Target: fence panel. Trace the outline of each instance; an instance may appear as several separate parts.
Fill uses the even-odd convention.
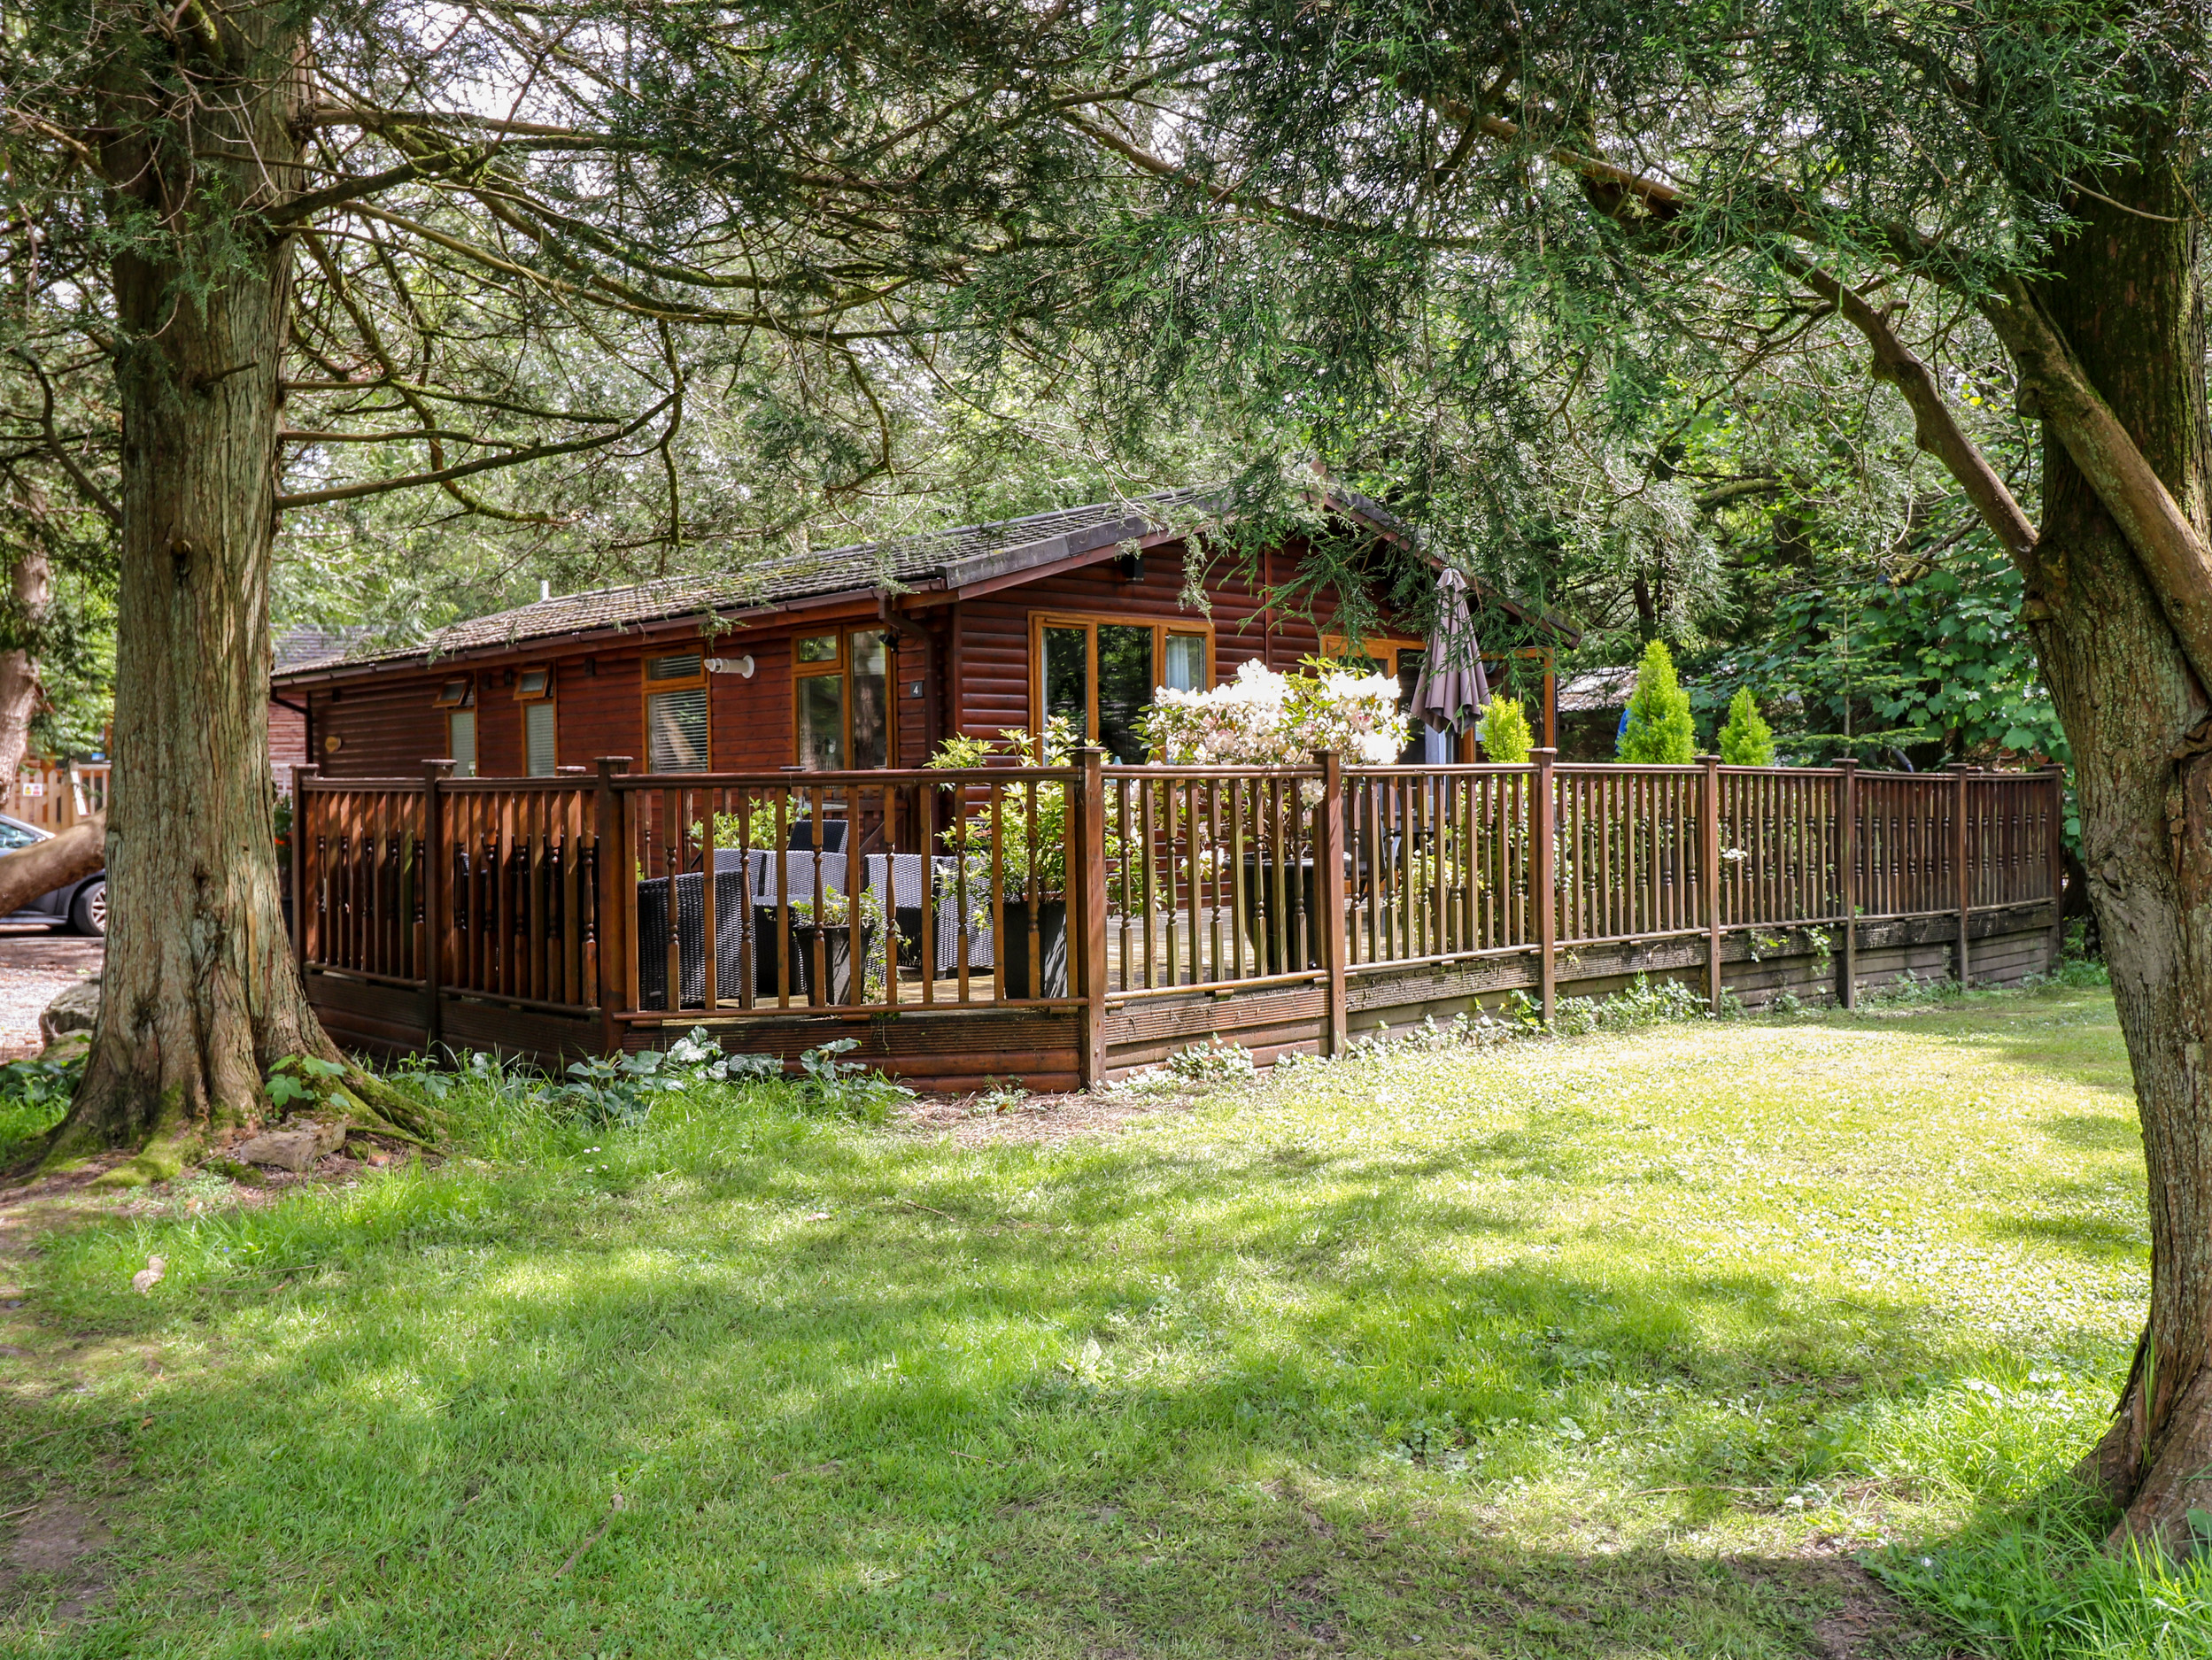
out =
[[[725,1015],[835,1008],[866,1010],[1068,1003],[1079,995],[1070,947],[1071,794],[1080,775],[1070,768],[995,767],[963,770],[636,776],[618,777],[629,911],[635,922],[626,1009],[638,1015],[693,1008]]]
[[[1844,846],[1837,768],[1720,768],[1721,926],[1776,927],[1842,920],[1844,903],[1841,862]],[[1860,775],[1861,823],[1865,816],[1864,775]],[[1863,831],[1858,842],[1862,853],[1867,845]]]
[[[1690,931],[1703,927],[1702,768],[1574,764],[1553,769],[1557,795],[1555,868],[1559,941],[1581,944]]]
[[[1319,768],[1110,768],[1102,769],[1106,876],[1106,992],[1119,999],[1192,987],[1311,977],[1323,967],[1324,911],[1334,895],[1319,861],[1324,786]]]
[[[591,784],[573,772],[546,779],[447,779],[438,784],[445,890],[435,924],[441,987],[565,1009],[596,1006],[599,929],[597,850]]]
[[[397,983],[421,979],[424,782],[418,780],[323,781],[306,777],[296,795],[293,857],[303,862],[296,884],[302,913],[294,918],[303,962]]]

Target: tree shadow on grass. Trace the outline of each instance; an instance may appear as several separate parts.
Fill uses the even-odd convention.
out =
[[[1636,1427],[1616,1391],[1677,1389],[1680,1445],[1644,1460],[1651,1486],[1692,1486],[1670,1515],[1689,1530],[1726,1519],[1721,1485],[1767,1490],[1837,1402],[1816,1380],[1849,1369],[1876,1306],[1840,1298],[1820,1306],[1753,1269],[1688,1270],[1654,1241],[1629,1239],[1606,1262],[1469,1262],[1470,1245],[1541,1247],[1542,1218],[1505,1205],[1409,1191],[1408,1164],[1431,1176],[1507,1168],[1504,1147],[1324,1165],[1360,1189],[1319,1197],[1316,1167],[1260,1155],[1238,1162],[1135,1143],[1061,1162],[1038,1187],[1011,1193],[924,1161],[718,1163],[704,1178],[629,1177],[595,1195],[463,1173],[232,1224],[233,1251],[259,1237],[286,1286],[224,1269],[182,1218],[150,1223],[129,1242],[173,1263],[158,1297],[129,1296],[110,1268],[62,1252],[60,1300],[80,1321],[177,1350],[160,1383],[7,1409],[25,1435],[68,1430],[21,1453],[56,1469],[97,1448],[131,1458],[143,1485],[140,1523],[125,1533],[108,1639],[159,1631],[173,1653],[215,1652],[232,1635],[281,1631],[275,1652],[572,1653],[1274,1654],[1332,1644],[1353,1652],[1803,1654],[1832,1587],[1783,1561],[1735,1570],[1647,1530],[1593,1486],[1594,1514],[1519,1528],[1508,1488],[1451,1462],[1473,1452],[1551,1479],[1593,1479],[1561,1425]],[[1959,1360],[1934,1324],[1898,1339],[1912,1365],[1936,1373]]]

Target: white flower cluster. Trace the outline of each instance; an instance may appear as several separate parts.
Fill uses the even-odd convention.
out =
[[[1383,674],[1358,675],[1316,664],[1310,672],[1280,675],[1249,660],[1232,681],[1207,691],[1156,690],[1142,730],[1155,753],[1172,764],[1280,768],[1311,766],[1318,752],[1334,752],[1350,764],[1384,765],[1394,761],[1406,741],[1406,720],[1398,708],[1400,688],[1395,678]]]

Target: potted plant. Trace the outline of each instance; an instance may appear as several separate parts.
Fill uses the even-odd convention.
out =
[[[994,816],[988,805],[978,807],[956,822],[951,833],[957,865],[937,874],[938,906],[959,907],[964,878],[969,930],[977,935],[1001,926],[993,946],[1009,998],[1057,998],[1068,995],[1067,881],[1068,806],[1065,784],[1049,780],[1033,785],[1026,783],[1009,783],[1000,788],[995,821],[1000,898],[994,920],[992,896]],[[938,770],[978,768],[1002,756],[1039,766],[1064,767],[1071,762],[1075,735],[1064,719],[1054,719],[1040,737],[1018,728],[1004,730],[997,740],[963,737],[945,740],[927,765]]]
[[[818,915],[812,899],[795,899],[789,904],[791,979],[793,995],[803,992],[809,1006],[832,1006],[850,1001],[853,903],[846,893],[833,890],[824,892]],[[863,1001],[882,1001],[888,988],[885,947],[887,942],[881,896],[872,889],[863,889],[858,899],[861,944],[865,970]],[[770,923],[755,948],[764,952],[770,997],[775,995],[774,910],[769,910]]]

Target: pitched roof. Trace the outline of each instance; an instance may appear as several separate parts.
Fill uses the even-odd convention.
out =
[[[541,639],[623,629],[671,619],[853,593],[916,587],[956,588],[1093,552],[1170,529],[1177,518],[1203,515],[1218,488],[1201,487],[1074,507],[1016,519],[778,558],[731,571],[685,575],[557,597],[452,624],[413,645],[367,650],[359,637],[322,656],[278,663],[277,675],[290,678],[345,667],[440,658]],[[1414,533],[1378,505],[1348,490],[1331,486],[1329,498],[1340,507],[1411,545]],[[1566,632],[1565,624],[1521,614]]]
[[[1557,691],[1557,707],[1561,713],[1585,712],[1623,707],[1634,693],[1638,669],[1634,665],[1590,669],[1561,682]]]
[[[375,630],[365,625],[342,625],[331,627],[305,626],[292,628],[273,637],[273,673],[281,674],[307,665],[338,659],[371,638]]]

